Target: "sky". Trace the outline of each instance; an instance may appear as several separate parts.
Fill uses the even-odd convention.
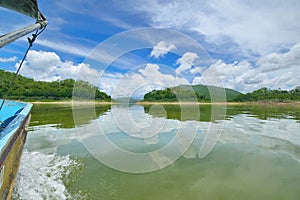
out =
[[[199,0],[173,1],[143,0],[139,1],[133,0],[120,1],[116,0],[72,0],[55,1],[39,0],[39,8],[49,22],[46,30],[40,35],[29,54],[20,73],[25,76],[36,80],[51,81],[63,80],[69,78],[85,80],[99,87],[103,91],[114,97],[130,97],[142,98],[145,93],[155,89],[160,89],[185,84],[202,84],[215,85],[233,89],[246,93],[262,88],[291,90],[300,85],[300,2],[296,0],[279,1],[281,0],[252,1],[220,0],[203,1]],[[0,55],[0,70],[15,71],[28,45],[25,37],[2,48]],[[34,23],[34,19],[0,7],[0,35]]]

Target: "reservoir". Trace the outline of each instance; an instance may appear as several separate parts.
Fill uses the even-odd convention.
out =
[[[13,199],[71,199],[148,200],[157,199],[168,200],[187,199],[191,200],[210,199],[300,199],[300,107],[292,105],[227,105],[224,116],[212,116],[212,105],[199,105],[199,116],[193,117],[182,115],[183,108],[177,105],[134,105],[130,106],[114,105],[82,105],[72,112],[72,105],[58,105],[36,104],[33,108],[29,132],[18,175],[15,185]],[[144,154],[162,149],[174,141],[183,129],[183,139],[189,139],[188,133],[194,135],[186,149],[179,145],[174,147],[174,152],[181,152],[181,155],[171,160],[164,157],[158,157],[161,161],[155,161],[159,169],[149,167],[154,163],[142,163],[119,156],[115,153],[107,151],[106,155],[111,155],[111,160],[102,162],[101,158],[95,156],[95,151],[102,151],[104,146],[103,135],[118,149],[137,154]],[[221,132],[216,144],[205,158],[199,158],[199,150],[210,128],[215,124]],[[92,144],[98,145],[100,149],[91,149]],[[129,172],[134,166],[138,173]],[[143,169],[149,170],[141,173]]]

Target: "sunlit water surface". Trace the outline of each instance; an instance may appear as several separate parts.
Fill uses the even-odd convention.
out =
[[[173,164],[160,170],[148,173],[136,174],[121,172],[107,167],[92,156],[86,149],[76,131],[72,111],[72,107],[59,105],[35,105],[32,112],[32,117],[28,136],[14,190],[13,199],[119,199],[137,200],[144,199],[179,199],[281,199],[300,199],[300,108],[293,106],[227,106],[225,120],[215,120],[211,122],[211,106],[200,106],[200,116],[198,120],[183,120],[178,106],[164,106],[164,113],[151,113],[151,106],[134,106],[130,107],[114,106],[96,106],[95,110],[91,106],[82,107],[80,120],[75,122],[78,128],[90,127],[85,135],[86,139],[93,137],[99,130],[99,123],[103,132],[108,133],[109,139],[121,148],[138,153],[153,151],[167,145],[175,136],[177,130],[185,126],[197,126],[196,136],[193,143],[185,153]],[[154,119],[162,120],[164,125],[159,134],[145,139],[133,139],[131,134],[138,134],[129,126],[120,130],[112,113],[127,112],[135,123],[145,126]],[[205,135],[212,122],[224,124],[222,134],[217,144],[210,154],[201,160],[198,156],[199,150]],[[151,130],[144,130],[146,134],[151,134]]]

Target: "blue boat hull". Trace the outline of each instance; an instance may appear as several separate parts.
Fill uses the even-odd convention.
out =
[[[10,199],[14,184],[14,181],[17,174],[20,161],[26,140],[28,130],[28,126],[30,119],[30,112],[33,104],[10,101],[6,101],[3,107],[0,112],[0,195],[1,199]]]

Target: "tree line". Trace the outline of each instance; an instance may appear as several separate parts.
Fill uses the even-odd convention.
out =
[[[274,89],[269,89],[265,87],[247,94],[242,94],[238,96],[233,100],[239,102],[244,102],[263,101],[268,101],[283,102],[296,101],[300,101],[300,86],[296,87],[296,88],[289,91],[288,90]]]
[[[60,81],[48,82],[42,81],[38,81],[18,75],[13,83],[11,81],[13,80],[14,74],[0,69],[0,98],[5,98],[9,89],[9,93],[6,99],[23,100],[31,101],[40,100],[50,100],[48,101],[57,100],[69,100],[75,97],[76,98],[84,100],[93,100],[93,99],[101,101],[111,101],[111,97],[105,93],[100,91],[97,87],[92,85],[87,82],[83,81],[76,81],[72,79],[68,79]],[[73,88],[76,84],[76,89],[73,95]]]
[[[150,92],[145,94],[143,101],[148,101],[152,102],[156,101],[161,102],[191,101],[207,102],[211,102],[211,99],[208,88],[214,89],[215,94],[221,93],[221,89],[217,87],[199,85],[193,86],[189,88],[180,86],[175,87],[171,88],[167,88],[162,90],[154,90]],[[269,89],[265,87],[255,91],[245,94],[240,93],[236,91],[230,90],[232,89],[223,88],[223,95],[225,90],[226,100],[230,102],[242,102],[265,101],[285,102],[296,101],[300,101],[300,85],[294,89],[289,91],[285,90],[277,89]],[[218,98],[213,101],[221,101],[221,98]]]
[[[10,89],[7,99],[34,101],[47,100],[51,101],[56,100],[69,100],[73,98],[80,100],[88,100],[111,101],[111,97],[105,93],[100,91],[97,87],[90,84],[84,81],[76,81],[72,79],[68,79],[60,81],[47,82],[43,81],[38,81],[18,75],[13,84],[12,82],[14,75],[13,73],[2,70],[0,70],[0,98],[4,98]],[[269,89],[265,87],[255,91],[245,94],[239,92],[231,89],[212,86],[198,85],[182,85],[176,87],[168,88],[161,90],[154,90],[144,95],[143,101],[152,101],[165,102],[188,101],[211,102],[210,92],[214,91],[214,101],[223,101],[224,91],[228,102],[242,102],[265,101],[285,102],[294,101],[300,101],[300,85],[293,90]],[[73,92],[74,85],[77,89]]]

